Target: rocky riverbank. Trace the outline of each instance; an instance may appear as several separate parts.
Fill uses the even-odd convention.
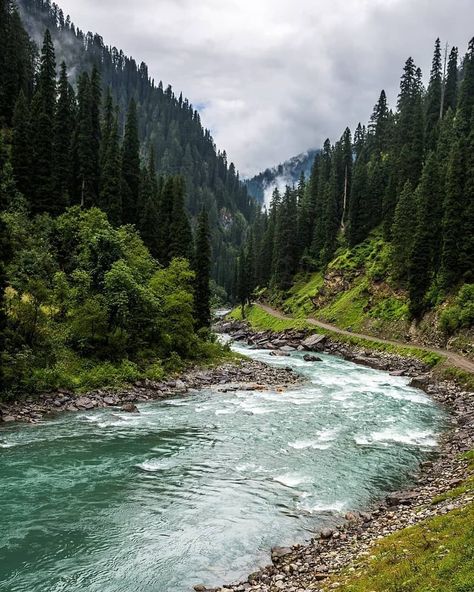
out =
[[[423,390],[450,411],[453,427],[443,436],[436,460],[423,463],[412,489],[392,494],[365,512],[348,512],[333,529],[325,529],[307,543],[286,548],[276,547],[271,550],[271,564],[250,575],[245,581],[215,589],[209,589],[202,585],[195,586],[196,592],[277,592],[283,590],[287,592],[314,592],[340,588],[344,582],[343,567],[353,572],[370,557],[372,547],[381,537],[434,516],[443,514],[474,501],[474,494],[466,492],[454,498],[434,499],[461,484],[468,476],[468,463],[460,457],[461,453],[474,449],[474,394],[462,390],[450,381],[439,382],[429,368],[419,361],[385,353],[375,352],[335,342],[323,336],[312,335],[304,331],[286,331],[282,333],[254,332],[246,324],[238,322],[222,322],[219,329],[232,334],[234,339],[242,340],[252,346],[273,350],[279,355],[284,355],[294,350],[331,353],[359,363],[400,375],[411,377],[411,384]]]
[[[225,364],[211,369],[192,369],[176,378],[160,382],[142,380],[125,389],[119,390],[101,389],[80,396],[65,390],[28,397],[9,403],[0,403],[0,425],[18,421],[32,423],[36,423],[59,412],[75,412],[110,407],[120,407],[123,411],[137,412],[136,403],[182,396],[200,388],[211,387],[224,392],[241,389],[250,390],[263,390],[267,388],[285,388],[300,381],[299,376],[290,369],[282,369],[272,368],[260,362],[247,359]]]

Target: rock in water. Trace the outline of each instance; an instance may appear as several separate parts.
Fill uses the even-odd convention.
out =
[[[139,411],[135,404],[131,403],[125,403],[121,408],[122,411],[130,413],[139,413]]]
[[[317,356],[310,354],[305,354],[303,357],[304,361],[309,362],[315,362],[322,361],[322,359]]]

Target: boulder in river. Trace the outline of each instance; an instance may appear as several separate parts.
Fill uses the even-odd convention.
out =
[[[311,335],[302,341],[301,345],[307,350],[317,350],[322,347],[327,339],[326,335],[315,334]]]
[[[309,362],[318,362],[323,360],[319,357],[311,354],[305,354],[303,357],[304,361]]]
[[[139,413],[139,411],[136,405],[132,403],[126,403],[121,407],[121,411],[123,411],[129,413]]]

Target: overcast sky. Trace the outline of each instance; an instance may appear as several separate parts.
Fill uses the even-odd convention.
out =
[[[428,76],[434,42],[437,36],[451,45],[458,45],[463,54],[474,31],[474,0],[133,0],[56,0],[80,29],[101,33],[106,43],[117,46],[136,59],[147,62],[151,76],[173,86],[177,93],[182,91],[200,111],[204,126],[210,129],[219,148],[225,149],[243,175],[250,175],[278,163],[311,147],[319,147],[326,137],[336,140],[348,124],[352,129],[359,121],[366,122],[382,88],[386,89],[391,106],[395,103],[401,69],[406,58],[410,55]]]

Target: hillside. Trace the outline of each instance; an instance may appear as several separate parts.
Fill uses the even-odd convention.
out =
[[[208,213],[212,234],[214,266],[213,275],[217,282],[228,289],[232,279],[230,272],[232,261],[243,238],[247,224],[253,217],[255,210],[254,200],[248,195],[233,164],[228,162],[226,153],[217,150],[209,131],[203,128],[199,114],[182,94],[177,95],[171,87],[155,81],[151,78],[146,64],[126,55],[119,49],[106,43],[98,33],[85,33],[76,27],[69,16],[65,15],[59,6],[46,0],[18,0],[24,26],[37,45],[41,45],[45,29],[49,29],[55,46],[57,66],[64,60],[71,75],[71,82],[77,83],[77,75],[83,71],[91,72],[94,66],[99,67],[103,91],[110,89],[113,101],[119,112],[119,128],[123,128],[128,107],[132,98],[137,102],[138,128],[142,158],[146,160],[153,149],[156,172],[161,175],[181,175],[185,182],[186,191],[185,196],[187,209],[192,218],[196,217],[203,205]]]
[[[347,127],[337,142],[326,140],[322,150],[316,154],[310,177],[303,183],[274,191],[268,210],[258,217],[252,227],[247,245],[238,258],[239,280],[235,298],[242,304],[261,297],[298,316],[311,316],[337,325],[341,328],[384,337],[451,347],[467,355],[473,355],[474,297],[473,277],[474,241],[474,38],[469,42],[467,52],[460,61],[458,49],[453,47],[444,73],[439,38],[436,42],[428,86],[424,86],[421,72],[410,56],[404,65],[396,108],[390,109],[383,89],[367,125],[358,124],[354,132]]]
[[[324,271],[297,277],[286,298],[278,303],[283,310],[299,318],[310,317],[333,324],[350,331],[364,333],[377,337],[390,338],[419,344],[448,347],[474,360],[474,289],[472,284],[466,284],[446,298],[441,300],[418,322],[414,322],[409,313],[409,299],[407,291],[400,286],[390,272],[391,246],[383,240],[380,232],[374,232],[368,239],[354,249],[342,248]]]
[[[311,149],[282,163],[275,167],[267,169],[263,172],[251,178],[244,181],[247,188],[248,193],[261,203],[269,205],[273,192],[277,187],[280,191],[288,185],[290,186],[298,184],[302,174],[307,178],[309,178],[315,157],[319,150]]]

